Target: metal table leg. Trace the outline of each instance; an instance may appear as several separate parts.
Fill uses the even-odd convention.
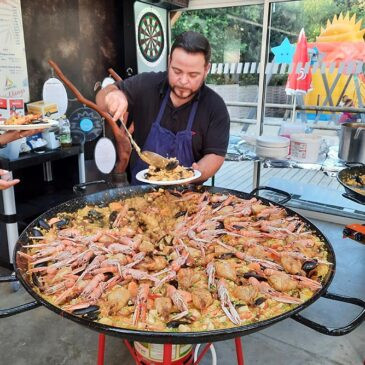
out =
[[[8,246],[9,255],[10,263],[13,263],[13,251],[16,243],[19,236],[18,229],[18,225],[16,221],[12,223],[6,223],[6,227]],[[7,216],[16,214],[16,209],[14,189],[13,186],[9,188],[2,191],[3,202],[4,208],[4,215]],[[10,171],[8,175],[10,180],[12,180],[14,175]]]
[[[82,153],[79,153],[78,158],[79,178],[79,183],[85,183],[86,181],[85,164],[85,159],[84,152],[80,152]]]

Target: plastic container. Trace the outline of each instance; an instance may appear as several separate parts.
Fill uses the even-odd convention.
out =
[[[289,154],[289,146],[283,147],[266,147],[258,145],[256,147],[256,154],[261,157],[269,158],[274,159],[286,159]]]
[[[290,146],[291,150],[291,154],[290,158],[295,161],[299,162],[308,163],[316,163],[318,160],[322,141],[322,137],[317,135],[309,134],[292,134],[291,137],[291,144]]]
[[[285,122],[281,124],[279,132],[279,136],[290,138],[292,134],[297,134],[306,133],[308,128],[305,123],[299,123]]]
[[[164,344],[154,344],[138,342],[134,341],[134,346],[138,360],[144,364],[149,365],[163,365],[163,354]],[[172,345],[172,360],[171,365],[183,365],[188,363],[190,358],[192,358],[192,345],[187,344],[185,345]]]

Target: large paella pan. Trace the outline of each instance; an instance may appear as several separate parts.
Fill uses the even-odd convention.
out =
[[[323,333],[337,335],[348,333],[361,323],[365,315],[365,303],[358,299],[341,297],[326,292],[335,272],[335,258],[333,250],[326,237],[308,220],[282,205],[245,193],[224,189],[207,187],[157,190],[152,187],[140,186],[122,189],[115,189],[78,198],[51,209],[31,223],[21,235],[15,247],[14,258],[17,277],[36,302],[13,309],[0,311],[0,316],[4,317],[42,304],[56,313],[101,332],[134,340],[141,340],[156,343],[193,343],[227,339],[258,331],[289,316]],[[347,326],[337,329],[328,329],[296,314],[322,296],[350,303],[363,307],[361,314]]]

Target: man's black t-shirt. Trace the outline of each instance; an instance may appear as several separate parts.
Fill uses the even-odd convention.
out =
[[[221,156],[225,156],[228,145],[230,124],[228,111],[223,100],[218,94],[208,87],[203,85],[200,90],[191,101],[175,109],[169,97],[161,122],[161,126],[175,133],[186,129],[191,108],[194,101],[198,99],[198,107],[192,128],[192,138],[193,154],[196,162],[200,160],[204,155],[213,153]],[[167,72],[149,73],[142,73],[115,84],[126,94],[128,101],[129,121],[134,121],[134,137],[137,144],[143,148],[151,127],[157,116],[164,96],[167,91],[168,86],[167,77]],[[136,155],[132,154],[131,161],[131,165],[134,166]]]

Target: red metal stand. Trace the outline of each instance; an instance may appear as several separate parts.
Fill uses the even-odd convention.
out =
[[[98,346],[98,350],[97,365],[104,365],[105,340],[105,334],[99,334]],[[172,344],[164,344],[163,359],[163,365],[172,365]],[[237,359],[237,365],[244,365],[244,359],[241,341],[240,337],[235,338],[235,343]],[[141,363],[137,357],[134,349],[128,341],[124,339],[124,343],[134,359],[137,365],[141,365]],[[198,365],[206,353],[209,349],[212,343],[208,343],[203,350],[195,362],[192,363],[192,365]]]
[[[98,344],[98,352],[97,365],[104,365],[104,361],[105,345],[105,335],[100,333],[99,335]]]
[[[172,344],[164,344],[163,359],[163,364],[166,365],[171,365],[172,361]]]
[[[242,338],[238,337],[236,338],[235,339],[236,353],[237,357],[237,361],[238,365],[244,365],[243,351],[242,348],[241,339]]]

